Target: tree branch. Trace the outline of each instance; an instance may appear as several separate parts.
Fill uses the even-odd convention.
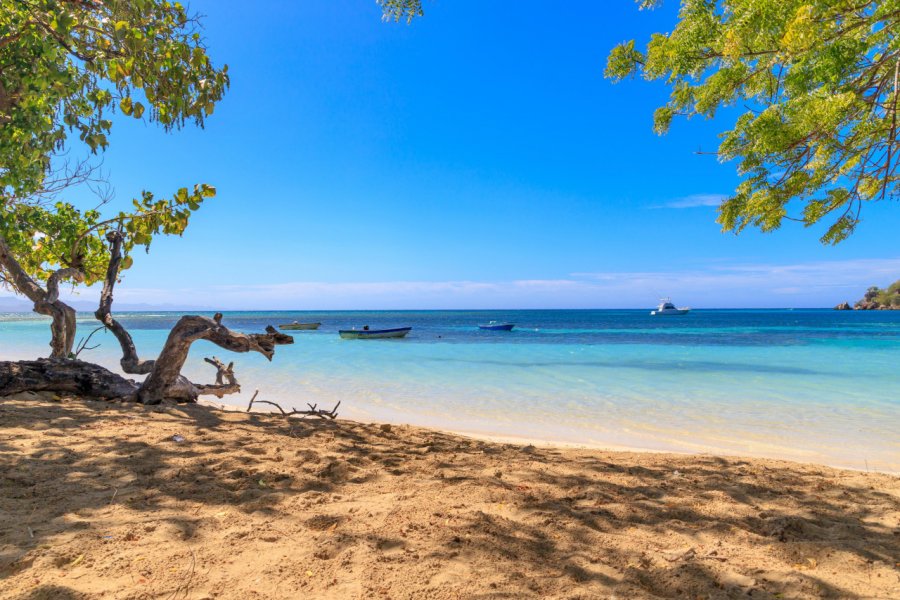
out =
[[[111,314],[114,287],[117,280],[122,258],[122,246],[124,237],[120,230],[107,233],[110,252],[110,260],[100,297],[98,309],[94,313],[96,318],[108,328],[118,340],[121,347],[123,356],[120,360],[120,364],[124,372],[131,374],[145,374],[150,373],[154,365],[154,361],[144,361],[140,359],[132,338],[128,332]]]
[[[207,357],[203,360],[217,368],[216,380],[215,384],[209,385],[204,385],[194,384],[198,395],[214,395],[219,398],[228,394],[239,393],[241,388],[234,374],[233,367],[233,361],[226,366],[216,357]]]

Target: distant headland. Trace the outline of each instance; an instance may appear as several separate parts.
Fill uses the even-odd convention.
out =
[[[852,307],[847,301],[835,307],[836,310],[900,310],[900,280],[898,280],[885,289],[881,289],[876,286],[869,287],[863,298],[858,300]]]

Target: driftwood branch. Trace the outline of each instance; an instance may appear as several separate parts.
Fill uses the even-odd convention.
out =
[[[122,350],[121,367],[128,374],[148,374],[138,394],[141,402],[155,404],[167,399],[190,402],[195,401],[199,395],[213,395],[221,398],[227,394],[239,393],[241,388],[234,374],[233,362],[226,366],[215,357],[204,359],[217,368],[215,384],[206,385],[193,383],[180,374],[192,343],[201,339],[206,339],[228,350],[239,352],[258,351],[271,360],[276,345],[293,343],[293,337],[279,333],[270,326],[265,334],[243,334],[233,332],[221,324],[223,314],[217,313],[212,319],[198,316],[183,316],[171,331],[162,352],[156,360],[141,360],[131,336],[124,326],[112,316],[113,295],[123,258],[124,235],[121,229],[107,233],[110,258],[104,283],[95,317],[116,336]]]
[[[259,390],[256,390],[253,395],[248,405],[246,412],[250,412],[254,404],[265,404],[276,407],[284,417],[299,416],[305,418],[310,416],[333,420],[337,417],[337,410],[341,403],[340,400],[331,410],[321,409],[317,408],[317,404],[311,404],[307,403],[308,409],[299,409],[293,408],[289,411],[286,411],[277,403],[265,400],[257,400]]]
[[[223,384],[212,386],[184,386],[180,373],[193,343],[202,339],[234,352],[259,352],[271,360],[277,345],[293,344],[292,336],[280,333],[271,326],[267,327],[265,334],[245,334],[232,331],[221,324],[223,314],[218,313],[212,318],[197,316],[183,316],[171,331],[164,346],[151,371],[138,393],[142,402],[153,404],[168,399],[192,402],[201,394],[223,395],[240,389],[235,378],[234,383],[228,378],[234,376],[233,370],[229,373],[230,367],[222,367],[216,377],[222,377]],[[207,361],[218,367],[217,362]]]
[[[215,356],[211,358],[204,358],[204,361],[211,364],[217,368],[216,381],[216,385],[222,385],[227,381],[228,384],[235,385],[238,383],[234,374],[233,369],[234,362],[230,362],[227,367]]]
[[[64,360],[42,359],[33,361],[0,362],[0,396],[27,391],[49,391],[68,394],[75,394],[95,398],[133,400],[139,387],[134,381],[128,380],[97,365],[77,360]]]
[[[239,393],[241,389],[233,370],[234,362],[230,362],[227,366],[215,357],[210,358],[208,357],[203,360],[216,367],[217,371],[215,384],[207,385],[194,384],[197,394],[202,395],[214,395],[219,398],[229,394]]]
[[[154,405],[165,400],[180,402],[194,402],[202,393],[219,397],[240,392],[240,386],[234,373],[234,363],[226,365],[214,357],[205,360],[217,368],[215,384],[196,385],[180,374],[194,341],[204,339],[233,352],[259,352],[271,361],[277,345],[292,344],[293,338],[268,325],[264,334],[246,334],[232,331],[222,324],[222,313],[216,313],[214,317],[184,316],[173,327],[159,356],[155,361],[140,360],[131,335],[112,315],[113,293],[123,258],[124,233],[120,230],[107,233],[110,259],[99,304],[94,316],[118,339],[123,354],[120,363],[125,372],[131,374],[148,374],[142,385],[124,379],[98,366],[74,360],[69,366],[61,365],[59,360],[0,363],[0,395],[26,391],[52,390],[106,398],[124,398]],[[52,317],[52,359],[72,358],[76,320],[75,310],[59,300],[59,284],[66,279],[83,280],[81,272],[73,268],[61,269],[50,275],[45,289],[32,279],[14,257],[5,239],[0,234],[0,277],[34,302],[35,311]],[[85,351],[96,330],[78,345],[77,352]],[[309,414],[330,415],[335,411],[320,411],[311,405]]]

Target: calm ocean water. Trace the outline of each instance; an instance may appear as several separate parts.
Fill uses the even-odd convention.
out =
[[[233,355],[205,342],[195,344],[186,372],[195,381],[210,381],[213,370],[200,359],[213,354],[234,361],[244,392],[225,400],[243,406],[257,387],[261,398],[302,406],[307,402],[329,405],[341,400],[341,417],[423,425],[474,433],[616,447],[765,456],[900,472],[900,312],[842,312],[827,310],[696,310],[683,317],[651,317],[648,310],[552,310],[540,311],[226,312],[225,323],[234,329],[251,332],[292,320],[323,322],[319,332],[295,332],[295,345],[278,348],[272,364],[259,355]],[[0,314],[0,359],[47,355],[48,322],[34,315]],[[170,313],[125,313],[118,316],[131,330],[143,358],[153,358],[179,315]],[[377,327],[413,326],[407,340],[340,340],[336,329],[366,325]],[[83,357],[115,369],[119,358],[114,338],[102,331],[93,338],[102,345]],[[510,333],[478,331],[476,324],[490,319],[515,321],[517,328]],[[80,332],[86,335],[96,323],[83,314]]]

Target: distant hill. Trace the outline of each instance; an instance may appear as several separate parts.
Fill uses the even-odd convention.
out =
[[[185,305],[161,304],[133,303],[117,303],[114,308],[118,312],[144,312],[149,311],[208,312],[215,309],[208,307]],[[33,303],[15,296],[0,296],[0,313],[29,313],[33,311]],[[84,300],[67,301],[76,311],[93,313],[97,307],[96,302]]]
[[[33,304],[15,297],[10,297],[0,296],[0,312],[28,312],[32,310]]]
[[[857,310],[900,310],[900,280],[898,280],[885,289],[881,289],[876,286],[869,287],[862,299],[856,302],[853,308]],[[845,303],[835,308],[847,310],[850,309],[849,303]]]

